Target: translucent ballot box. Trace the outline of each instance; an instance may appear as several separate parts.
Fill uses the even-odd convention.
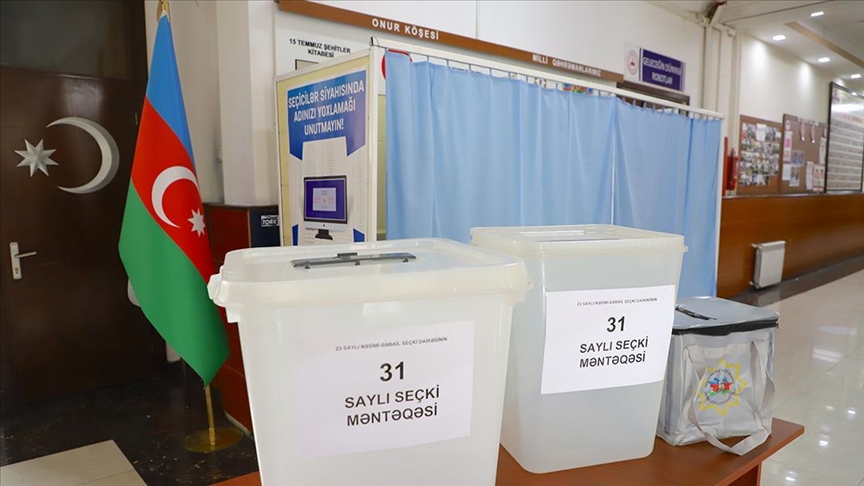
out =
[[[266,485],[493,485],[495,480],[512,307],[525,296],[529,280],[522,260],[445,240],[425,239],[339,245],[248,249],[229,253],[219,275],[215,275],[208,286],[212,300],[226,308],[229,321],[238,322],[262,483]]]
[[[540,473],[643,457],[652,452],[671,334],[675,302],[683,255],[686,250],[682,236],[607,225],[471,229],[472,244],[523,258],[533,285],[524,303],[517,305],[514,311],[501,443],[526,470]]]

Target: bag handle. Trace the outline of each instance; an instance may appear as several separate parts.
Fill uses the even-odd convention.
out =
[[[690,421],[703,435],[708,442],[723,451],[743,456],[766,441],[771,431],[762,424],[760,411],[773,402],[775,391],[774,382],[767,372],[767,352],[763,350],[764,342],[751,342],[751,346],[754,351],[751,355],[751,370],[758,371],[767,378],[766,386],[763,396],[761,407],[753,410],[755,422],[760,426],[760,430],[740,441],[731,447],[724,444],[712,434],[702,428],[695,411],[695,403],[698,399],[699,388],[706,373],[706,364],[702,349],[697,346],[691,346],[686,349],[688,358],[691,363],[693,371],[697,378],[697,388],[693,399],[689,400],[687,414]]]

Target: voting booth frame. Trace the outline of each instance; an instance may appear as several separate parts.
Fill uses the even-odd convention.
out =
[[[276,130],[279,185],[280,240],[283,245],[299,245],[375,241],[385,230],[378,227],[380,203],[385,201],[378,183],[379,107],[378,97],[385,91],[384,54],[389,51],[398,52],[417,60],[445,63],[449,66],[485,74],[501,75],[563,90],[579,86],[598,96],[615,96],[644,107],[694,118],[724,119],[724,114],[689,106],[573,76],[566,76],[525,66],[466,54],[461,51],[445,50],[383,38],[371,37],[369,48],[275,77]],[[304,198],[304,180],[308,178],[347,176],[347,224],[321,237],[321,222],[310,221]],[[716,194],[715,248],[719,250],[719,233],[722,190]],[[723,143],[717,155],[717,181],[722,179]],[[362,93],[358,91],[357,77],[363,80]]]

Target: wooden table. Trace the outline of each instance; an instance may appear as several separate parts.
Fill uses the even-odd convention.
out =
[[[496,486],[553,486],[598,485],[681,486],[704,485],[731,486],[759,485],[762,462],[804,432],[804,426],[774,418],[772,426],[772,434],[765,443],[743,456],[738,456],[721,451],[705,442],[679,447],[670,446],[661,439],[656,438],[654,452],[646,458],[543,474],[533,474],[523,470],[504,448],[500,448]],[[221,482],[217,486],[261,486],[258,472]],[[727,444],[735,443],[737,439],[724,440]]]

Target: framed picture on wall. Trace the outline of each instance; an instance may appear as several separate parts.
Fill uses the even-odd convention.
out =
[[[827,151],[827,179],[826,186],[828,191],[862,191],[862,179],[864,179],[864,98],[847,89],[832,82],[830,86],[829,125]]]

